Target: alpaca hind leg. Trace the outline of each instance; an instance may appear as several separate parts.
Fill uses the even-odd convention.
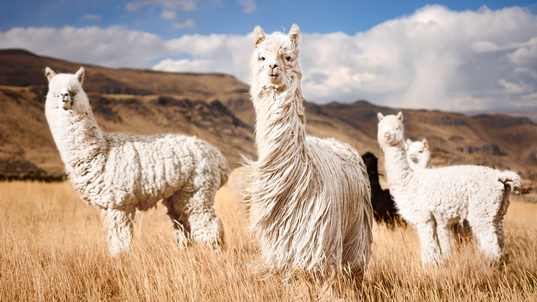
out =
[[[112,209],[104,210],[105,223],[107,228],[107,232],[110,254],[115,257],[121,253],[130,251],[133,234],[133,229],[135,209],[122,210]]]
[[[170,220],[178,246],[182,248],[188,246],[191,239],[190,232],[190,226],[185,213],[181,194],[178,192],[164,201],[164,204],[167,208],[167,215],[169,216]]]
[[[502,257],[504,252],[502,247],[503,243],[503,229],[500,231],[502,235],[499,234],[496,224],[490,222],[484,223],[475,228],[475,236],[478,243],[478,247],[491,261],[495,262],[499,261]],[[502,239],[499,237],[502,236]]]
[[[215,250],[219,250],[224,243],[223,228],[221,221],[216,214],[216,212],[213,206],[216,193],[216,189],[212,188],[200,188],[190,196],[187,202],[187,209],[188,221],[191,228],[191,234],[194,241],[201,242],[211,247]]]
[[[423,265],[427,265],[431,264],[436,265],[440,264],[441,260],[442,260],[440,247],[439,246],[436,233],[436,226],[434,221],[430,221],[416,225],[417,232],[419,237],[421,249],[421,257]]]

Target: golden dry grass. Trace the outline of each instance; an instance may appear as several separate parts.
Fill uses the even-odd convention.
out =
[[[227,245],[224,253],[216,254],[204,247],[196,245],[181,251],[174,244],[174,239],[162,206],[143,214],[137,213],[133,251],[127,256],[113,258],[109,257],[98,210],[84,205],[68,183],[51,184],[15,182],[0,184],[0,301],[272,301],[300,301],[333,300],[324,294],[319,284],[308,280],[307,276],[298,276],[285,281],[279,276],[266,276],[254,269],[253,264],[257,255],[255,246],[245,229],[247,223],[225,187],[217,195],[217,209],[225,224]],[[388,301],[537,301],[537,204],[513,201],[506,217],[506,232],[511,253],[510,261],[503,270],[492,268],[485,263],[471,240],[460,243],[452,255],[440,269],[421,268],[416,232],[407,227],[391,229],[379,225],[374,231],[373,257],[362,284],[355,288],[339,280],[345,300]]]

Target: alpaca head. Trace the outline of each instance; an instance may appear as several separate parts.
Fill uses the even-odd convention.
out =
[[[404,138],[403,114],[400,112],[396,115],[389,115],[385,116],[379,112],[377,116],[379,121],[378,126],[378,130],[377,137],[378,141],[381,146],[395,146],[402,143]]]
[[[413,168],[428,168],[430,165],[431,155],[428,144],[427,139],[423,139],[423,141],[417,141],[413,142],[408,139],[406,145],[407,154],[407,158],[409,162]]]
[[[294,81],[300,80],[301,75],[299,61],[299,51],[298,46],[300,33],[298,25],[293,25],[288,35],[278,32],[266,35],[261,27],[257,26],[254,30],[255,42],[255,50],[251,59],[251,64],[254,80],[254,85],[260,86],[259,88],[278,88],[289,85]]]
[[[87,98],[82,88],[82,84],[85,72],[83,66],[74,74],[57,74],[50,68],[46,66],[45,75],[49,82],[49,90],[47,96],[47,108],[57,108],[65,110],[73,110],[77,108],[85,108],[90,105],[88,104]],[[84,97],[79,96],[84,93]]]
[[[370,176],[374,175],[378,173],[378,158],[373,154],[369,152],[367,152],[361,156],[367,168],[368,175]]]

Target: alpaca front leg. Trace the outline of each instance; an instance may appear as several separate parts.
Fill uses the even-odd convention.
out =
[[[420,242],[421,250],[421,254],[422,264],[425,265],[433,264],[434,265],[439,265],[441,261],[441,253],[439,245],[436,237],[436,227],[434,221],[428,221],[430,222],[422,223],[415,226],[417,230]]]
[[[442,256],[445,257],[450,253],[452,248],[454,244],[454,235],[452,229],[449,224],[438,224],[437,227],[437,234]]]
[[[130,251],[133,234],[133,229],[135,210],[136,209],[128,210],[106,209],[108,210],[104,210],[105,221],[107,229],[107,232],[110,254],[115,257],[121,253]]]

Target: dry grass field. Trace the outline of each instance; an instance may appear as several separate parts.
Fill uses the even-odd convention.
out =
[[[305,301],[334,300],[324,295],[320,285],[304,276],[296,276],[287,281],[276,275],[264,275],[255,269],[256,249],[245,228],[247,224],[225,187],[218,193],[217,209],[225,224],[227,247],[222,253],[216,254],[204,247],[195,245],[183,251],[176,248],[163,205],[145,213],[137,213],[133,250],[129,255],[114,259],[109,256],[98,210],[83,204],[68,182],[54,184],[15,182],[0,184],[0,301]],[[537,301],[537,204],[521,202],[513,198],[505,223],[510,253],[510,262],[502,269],[492,268],[487,265],[471,239],[459,243],[453,254],[440,269],[421,268],[416,232],[408,227],[389,229],[383,226],[375,227],[374,234],[373,257],[362,284],[354,288],[344,282],[340,282],[344,300],[357,301]]]

